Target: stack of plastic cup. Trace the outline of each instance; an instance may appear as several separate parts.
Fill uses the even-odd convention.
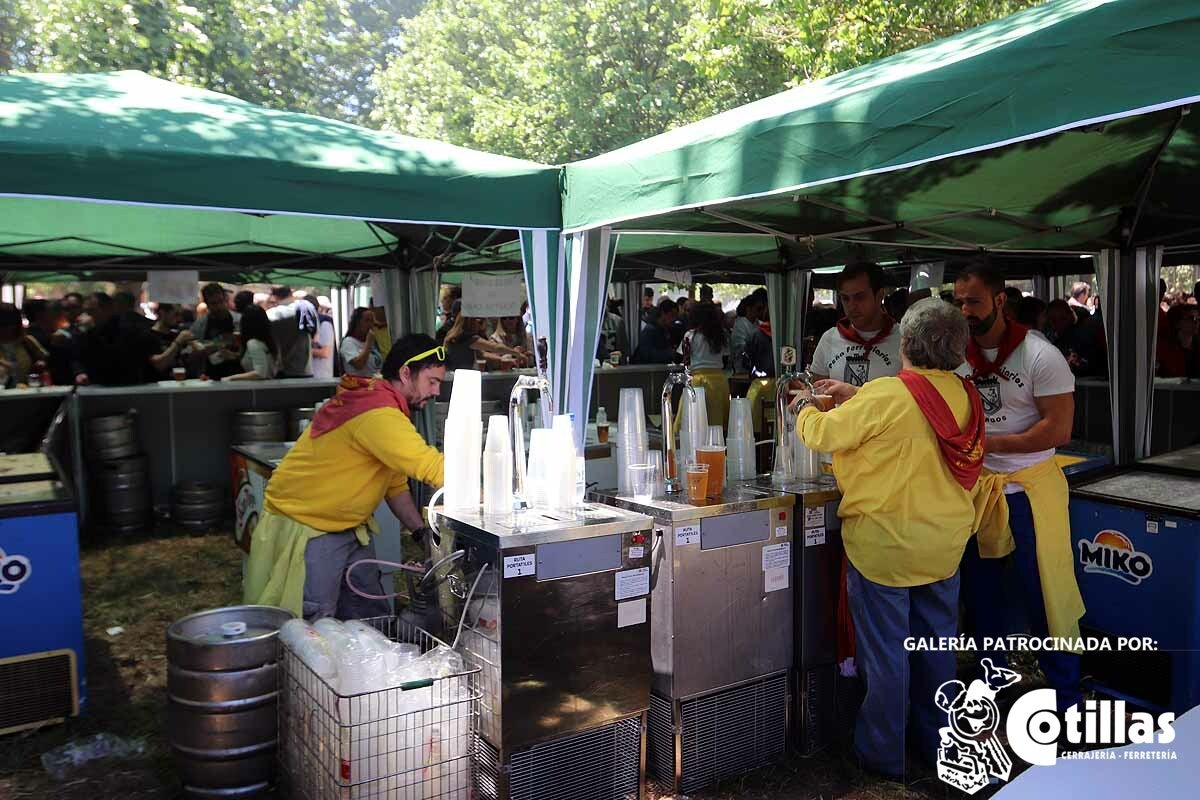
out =
[[[696,462],[695,452],[697,447],[703,445],[707,439],[708,425],[705,391],[703,387],[694,388],[694,402],[690,393],[684,391],[681,396],[680,407],[681,422],[679,429],[679,448],[676,455],[678,470],[677,474],[683,478],[687,465]]]
[[[455,371],[444,436],[445,465],[444,470],[444,503],[447,508],[456,509],[478,508],[481,500],[481,481],[483,430],[481,415],[481,372],[460,369]]]
[[[551,486],[551,472],[555,446],[554,431],[548,428],[534,428],[531,432],[527,474],[525,487],[526,503],[531,508],[539,507],[548,508],[552,491]]]
[[[616,449],[618,476],[618,489],[620,494],[627,495],[632,491],[626,472],[629,464],[646,464],[649,444],[643,395],[641,388],[622,388],[619,395],[619,411],[617,435],[614,440],[610,433],[610,439]]]
[[[486,443],[483,459],[483,482],[484,514],[509,514],[513,508],[513,484],[512,480],[513,458],[507,417],[499,415],[489,417]]]
[[[553,418],[552,429],[554,444],[547,500],[550,506],[557,509],[569,509],[575,506],[576,482],[578,465],[576,455],[574,425],[570,415],[557,415]]]
[[[726,439],[727,451],[727,479],[732,480],[747,480],[756,476],[755,444],[750,402],[748,398],[740,397],[731,399],[729,427]]]

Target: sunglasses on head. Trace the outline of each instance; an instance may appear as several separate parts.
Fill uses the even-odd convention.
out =
[[[415,362],[421,361],[430,356],[436,356],[438,361],[445,361],[445,347],[440,345],[436,347],[418,354],[406,360],[400,367],[407,366]]]

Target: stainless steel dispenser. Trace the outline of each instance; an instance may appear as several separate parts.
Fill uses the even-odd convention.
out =
[[[633,800],[644,797],[645,735],[651,676],[649,611],[651,518],[602,505],[585,505],[569,511],[520,510],[510,515],[486,516],[477,511],[436,511],[436,521],[442,533],[441,551],[448,556],[462,550],[443,605],[447,625],[458,625],[464,605],[470,602],[458,649],[481,669],[483,691],[475,796],[487,800]]]
[[[660,497],[644,503],[611,492],[596,494],[598,500],[654,517],[651,628],[654,675],[650,709],[648,766],[650,773],[676,793],[688,793],[726,777],[757,767],[782,754],[787,742],[788,688],[793,649],[791,580],[793,495],[729,486],[721,498],[687,504]]]

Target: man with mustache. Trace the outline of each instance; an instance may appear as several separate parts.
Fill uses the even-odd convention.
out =
[[[954,295],[971,333],[966,362],[958,373],[971,379],[979,391],[986,417],[986,452],[983,468],[1004,486],[1011,537],[980,534],[967,545],[962,567],[964,598],[978,636],[1002,636],[1010,633],[1004,626],[1005,601],[1001,557],[1011,553],[1029,613],[1030,630],[1035,637],[1079,637],[1078,621],[1085,610],[1074,575],[1066,478],[1054,459],[1055,449],[1071,440],[1074,411],[1074,378],[1065,358],[1053,345],[1004,315],[1006,297],[1003,273],[985,257],[948,265],[957,273]],[[1079,702],[1080,658],[1072,653],[1041,652],[1040,665],[1051,687],[1057,690],[1061,709]],[[997,665],[1004,666],[1003,653],[987,653]]]

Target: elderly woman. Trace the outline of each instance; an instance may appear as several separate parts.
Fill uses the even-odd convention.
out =
[[[903,775],[910,696],[914,743],[931,761],[937,753],[939,719],[934,697],[939,685],[955,677],[954,652],[906,651],[905,638],[954,637],[957,627],[959,582],[958,567],[974,523],[973,499],[982,464],[985,420],[979,395],[971,383],[953,374],[965,357],[969,329],[956,307],[932,297],[910,307],[900,324],[902,370],[897,377],[873,379],[835,410],[821,412],[812,398],[802,397],[796,434],[810,449],[833,453],[833,469],[843,496],[839,510],[847,558],[847,591],[855,632],[855,654],[868,688],[856,725],[855,750],[863,766],[895,778]]]

